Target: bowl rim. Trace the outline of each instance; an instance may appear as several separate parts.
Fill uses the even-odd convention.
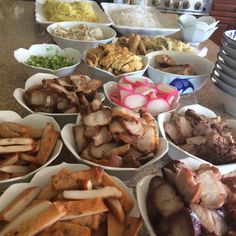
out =
[[[228,33],[233,32],[234,32],[236,36],[236,29],[230,29],[232,30],[228,30],[224,32],[224,36],[231,41],[233,42],[231,43],[236,43],[236,38],[234,39],[232,39],[229,35],[228,37]]]
[[[77,43],[75,42],[86,43],[106,43],[106,42],[114,39],[117,35],[116,31],[110,27],[105,25],[99,25],[95,23],[87,22],[86,23],[75,21],[64,21],[62,22],[56,22],[52,24],[48,25],[46,29],[49,34],[53,37],[64,40],[68,42],[72,42]],[[71,28],[72,27],[76,25],[87,25],[95,28],[96,27],[100,28],[103,31],[106,27],[106,29],[110,30],[110,31],[113,35],[110,37],[105,39],[97,40],[85,40],[73,39],[65,38],[61,36],[59,36],[53,33],[53,29],[58,25],[63,25],[65,24],[72,24]]]

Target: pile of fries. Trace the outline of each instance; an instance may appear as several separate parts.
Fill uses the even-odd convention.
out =
[[[146,163],[156,156],[157,151],[159,147],[159,138],[157,134],[155,119],[148,112],[138,113],[123,107],[116,106],[112,108],[106,107],[98,100],[94,99],[91,103],[84,101],[81,111],[81,124],[74,126],[73,131],[78,153],[82,158],[103,166],[139,168],[142,165]]]
[[[192,50],[189,45],[179,40],[174,39],[167,37],[156,37],[142,36],[138,34],[130,34],[128,37],[126,36],[119,37],[116,43],[118,46],[127,47],[131,53],[138,55],[145,55],[150,52],[152,51],[163,50],[169,50],[178,51],[189,52]]]
[[[54,129],[54,125],[51,123],[47,123],[45,127],[39,128],[34,128],[30,126],[26,125],[19,124],[14,122],[2,122],[0,125],[0,180],[8,179],[26,175],[39,167],[43,165],[47,162],[59,136],[59,132]]]
[[[100,167],[92,168],[72,173],[68,168],[63,168],[52,177],[47,186],[41,189],[37,186],[28,187],[19,194],[0,211],[0,224],[2,227],[0,230],[0,235],[15,236],[31,236],[35,235],[42,236],[81,236],[133,236],[137,236],[143,223],[141,217],[133,217],[129,214],[134,206],[133,198],[127,193],[123,185],[109,175]]]

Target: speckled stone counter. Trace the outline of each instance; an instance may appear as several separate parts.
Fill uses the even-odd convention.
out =
[[[39,25],[35,22],[34,9],[34,2],[28,1],[0,0],[0,110],[12,110],[18,112],[22,117],[28,114],[14,99],[12,94],[15,88],[24,86],[25,80],[29,77],[26,73],[23,66],[18,63],[14,58],[13,54],[15,50],[21,47],[23,48],[27,48],[33,44],[40,43],[51,42],[50,38],[43,27]],[[188,96],[181,98],[181,105],[184,105],[194,103],[198,103],[211,109],[224,118],[230,118],[231,116],[224,112],[223,106],[218,100],[215,88],[209,80],[204,87],[194,95]],[[127,181],[128,185],[134,187],[138,181],[145,175],[158,172],[161,166],[163,166],[169,159],[167,155],[153,165],[141,171],[129,181]],[[207,58],[214,62],[216,59],[218,48],[212,41],[208,40],[199,46],[200,48],[205,47],[209,48]],[[72,155],[64,148],[59,158],[53,164],[64,161],[69,162],[76,162]],[[77,70],[82,73],[87,73],[91,76],[84,66],[85,65],[80,65]],[[145,228],[141,233],[141,235],[147,235]],[[174,17],[173,15],[169,17]]]

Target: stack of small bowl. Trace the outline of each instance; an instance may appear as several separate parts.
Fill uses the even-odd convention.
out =
[[[236,30],[230,30],[225,32],[222,39],[221,44],[220,50],[218,54],[218,59],[215,65],[212,76],[212,82],[216,87],[218,94],[220,102],[222,102],[227,112],[236,117]]]
[[[198,44],[208,39],[215,31],[218,27],[216,27],[219,21],[216,21],[214,17],[208,16],[204,16],[197,18],[196,17],[192,15],[185,14],[180,16],[177,20],[177,22],[180,28],[181,28],[180,33],[181,40],[182,40],[191,44],[194,45]]]

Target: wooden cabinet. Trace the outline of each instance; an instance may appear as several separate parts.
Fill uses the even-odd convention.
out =
[[[218,28],[215,32],[211,37],[211,40],[215,42],[216,44],[220,45],[221,40],[223,36],[223,34],[226,30],[235,29],[236,29],[236,0],[213,0],[212,8],[210,14],[212,16],[217,20],[219,20]]]

